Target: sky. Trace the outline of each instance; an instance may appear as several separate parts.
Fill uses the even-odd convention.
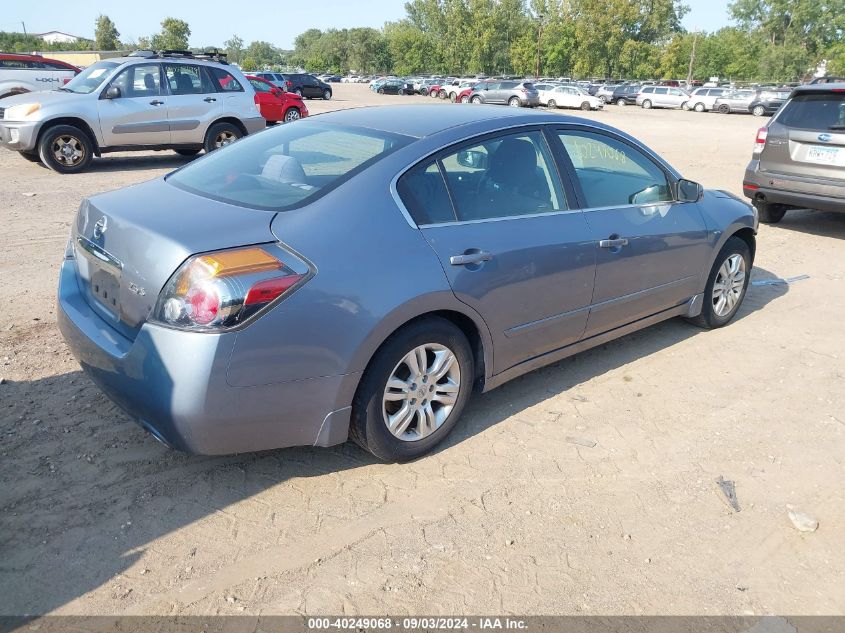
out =
[[[20,31],[24,21],[27,32],[36,33],[55,30],[93,39],[95,18],[103,12],[115,22],[123,40],[133,40],[159,32],[162,18],[170,16],[188,21],[192,31],[191,46],[220,45],[236,33],[247,43],[256,40],[264,40],[282,48],[292,48],[294,37],[310,28],[347,28],[363,26],[380,27],[386,22],[404,18],[404,0],[266,0],[254,0],[244,4],[245,11],[237,12],[237,3],[214,0],[144,0],[140,2],[99,0],[40,0],[32,2],[11,2],[0,14],[0,31]],[[727,0],[684,0],[691,10],[684,20],[684,26],[689,30],[713,31],[728,25]]]

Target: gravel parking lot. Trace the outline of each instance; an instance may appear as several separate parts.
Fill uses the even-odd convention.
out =
[[[64,177],[6,151],[0,154],[0,306],[0,451],[0,614],[383,614],[535,613],[548,614],[840,614],[845,612],[845,469],[845,339],[841,327],[845,308],[845,215],[793,211],[778,226],[761,226],[753,281],[809,276],[791,284],[752,285],[736,322],[707,333],[676,319],[532,373],[472,401],[459,427],[434,455],[406,465],[383,465],[351,444],[331,449],[301,448],[222,458],[185,456],[157,443],[95,389],[63,345],[55,323],[55,285],[71,221],[83,197],[159,176],[187,161],[171,152],[108,155],[83,174]],[[760,118],[611,107],[606,112],[572,114],[610,123],[642,139],[688,177],[738,194]],[[443,107],[466,107],[423,97],[373,95],[364,85],[336,83],[334,100],[306,102],[312,114],[340,108],[391,103],[441,103]],[[787,517],[787,504],[812,515],[821,524],[816,532],[798,532]],[[729,509],[714,481],[720,476],[735,483],[740,512]]]

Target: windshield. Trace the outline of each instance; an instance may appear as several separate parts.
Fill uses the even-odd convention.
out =
[[[118,67],[121,64],[113,61],[100,61],[90,66],[85,69],[60,90],[82,94],[88,94],[98,89],[103,83],[106,78],[110,75],[112,70]]]
[[[292,125],[284,125],[243,139],[229,147],[216,151],[168,176],[166,182],[196,194],[231,204],[274,211],[279,211],[301,206],[319,197],[387,155],[409,143],[412,138],[369,129],[317,123],[304,120]]]

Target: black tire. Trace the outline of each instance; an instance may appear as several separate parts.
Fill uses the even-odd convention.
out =
[[[198,149],[175,149],[174,151],[181,156],[187,157],[191,157],[196,155],[202,150]]]
[[[590,103],[585,101],[581,104],[580,109],[583,111],[587,111],[591,110],[591,108]]]
[[[332,91],[329,89],[324,89],[322,95],[323,100],[331,100],[332,96]]]
[[[725,104],[721,104],[718,109],[719,113],[724,114],[730,114],[731,110],[729,105]]]
[[[699,102],[694,105],[693,109],[696,113],[700,113],[704,112],[706,108],[704,104]]]
[[[205,153],[209,153],[242,137],[243,133],[241,129],[232,123],[226,122],[220,122],[211,126],[207,132],[204,144]]]
[[[626,100],[623,98],[621,98],[617,100],[617,105],[621,107],[624,107],[628,105]]]
[[[652,107],[652,102],[647,99],[642,102],[642,108],[645,109],[651,109]]]
[[[475,96],[471,98],[471,103],[474,104],[480,104],[482,103],[482,99],[478,96]]]
[[[702,312],[696,317],[689,319],[691,323],[705,329],[714,329],[724,326],[734,318],[740,307],[746,295],[753,263],[750,250],[747,243],[739,237],[734,236],[729,238],[719,253],[710,272],[704,293]],[[714,285],[719,275],[720,269],[727,259],[734,255],[740,255],[745,261],[745,275],[740,297],[729,312],[721,316],[717,314],[714,308],[713,293]]]
[[[457,93],[453,92],[449,93],[449,99],[451,103],[455,103],[457,100]]]
[[[411,323],[392,335],[379,349],[371,360],[362,378],[353,402],[350,436],[352,440],[380,459],[390,462],[403,462],[418,458],[429,452],[444,439],[456,425],[469,398],[473,386],[474,362],[470,346],[464,334],[453,323],[438,317],[427,317]],[[407,353],[419,346],[432,343],[445,346],[456,356],[460,370],[460,385],[456,403],[448,416],[436,430],[426,437],[413,441],[405,441],[393,435],[388,428],[383,413],[383,396],[387,382],[395,368]]]
[[[547,107],[550,108],[557,108],[557,105],[555,100],[553,99],[549,99],[547,103]]]
[[[751,113],[755,116],[760,117],[765,115],[766,113],[765,107],[762,105],[758,105],[753,108],[752,107]]]
[[[756,201],[753,203],[757,210],[760,222],[767,224],[776,224],[782,220],[788,208],[783,205]]]
[[[508,106],[513,107],[520,107],[521,105],[520,99],[517,97],[512,97],[507,102]]]
[[[37,153],[20,151],[19,153],[21,157],[30,162],[37,163],[41,161],[40,157]]]
[[[421,88],[419,92],[420,95],[423,96],[428,96],[428,89],[424,88]]]
[[[41,162],[48,167],[59,173],[66,174],[78,173],[84,171],[91,164],[94,154],[93,144],[87,133],[76,126],[66,125],[57,125],[42,132],[38,145],[38,152]],[[70,146],[79,152],[79,156],[60,161],[57,157],[57,153],[61,153],[64,146]]]
[[[463,104],[469,103],[470,99],[469,100],[469,96],[465,95],[461,97],[460,102]]]
[[[385,94],[385,92],[383,88],[378,88],[377,93],[380,94]]]
[[[438,98],[442,100],[446,100],[448,96],[448,95],[445,89],[441,89],[438,93]]]

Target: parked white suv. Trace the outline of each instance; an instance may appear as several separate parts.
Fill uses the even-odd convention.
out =
[[[78,68],[62,61],[45,58],[37,55],[31,55],[0,53],[0,99],[17,94],[42,91],[55,89],[64,85],[74,78],[79,72]]]
[[[652,86],[645,86],[640,90],[636,100],[637,104],[646,109],[655,108],[685,108],[689,99],[689,95],[681,89],[667,86]]]
[[[697,88],[690,96],[685,109],[701,112],[709,111],[713,110],[716,100],[727,95],[732,91],[726,88]]]
[[[88,67],[67,84],[55,91],[13,96],[0,100],[0,146],[19,152],[29,160],[42,162],[59,173],[76,173],[87,168],[95,155],[116,151],[162,149],[173,149],[181,155],[192,156],[203,150],[208,152],[264,128],[266,124],[255,104],[253,87],[238,69],[225,63],[224,56],[194,55],[190,53],[140,51],[128,57],[103,60]]]

